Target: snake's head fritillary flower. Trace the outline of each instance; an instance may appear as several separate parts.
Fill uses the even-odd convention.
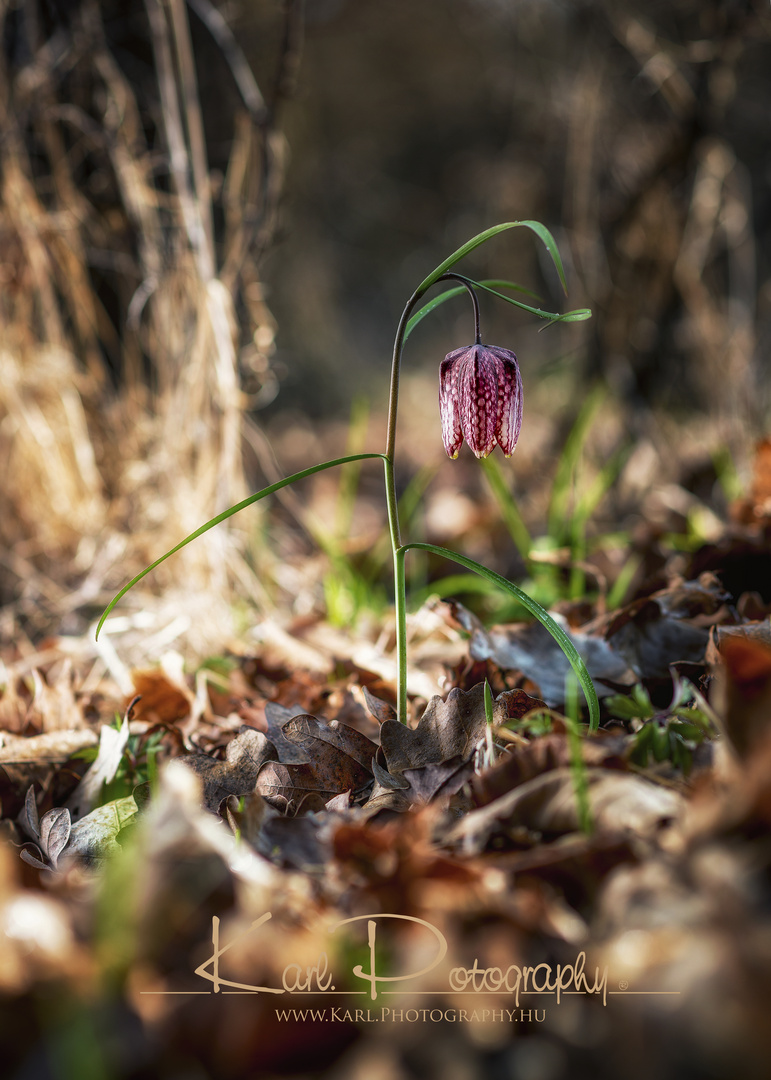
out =
[[[449,353],[440,366],[440,390],[439,395],[443,442],[449,456],[456,459],[464,438],[477,458],[486,458],[497,443],[508,458],[516,447],[522,422],[523,388],[516,354],[501,347],[475,344]]]

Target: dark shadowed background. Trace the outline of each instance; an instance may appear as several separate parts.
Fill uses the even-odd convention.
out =
[[[628,458],[601,506],[608,523],[690,514],[694,497],[720,512],[748,479],[753,442],[768,425],[771,303],[771,12],[763,0],[582,0],[315,0],[278,2],[27,0],[3,8],[0,237],[2,360],[0,451],[5,466],[2,595],[40,631],[61,614],[61,596],[36,575],[63,576],[80,591],[64,605],[86,619],[125,577],[245,491],[345,449],[352,404],[371,413],[360,437],[368,450],[382,447],[390,349],[401,308],[424,274],[473,234],[499,221],[535,218],[553,230],[566,265],[570,296],[564,297],[543,249],[526,230],[506,233],[464,261],[469,274],[513,279],[537,292],[548,309],[592,307],[592,321],[552,326],[483,296],[483,338],[519,354],[525,385],[525,426],[509,475],[531,530],[543,530],[556,461],[580,410],[599,392],[583,451],[590,473],[621,452]],[[435,372],[444,353],[471,341],[471,311],[461,296],[420,325],[407,346],[398,470],[402,489],[421,464],[438,468],[436,484],[479,496],[479,472],[468,454],[450,468],[440,445]],[[224,589],[233,549],[212,537],[161,570],[158,584],[226,568],[216,581]],[[438,496],[433,534],[430,494],[428,534],[443,539],[455,510]],[[240,47],[254,75],[239,83],[231,44]],[[652,509],[645,494],[662,482],[679,487]],[[515,552],[486,551],[505,572],[516,573]],[[188,67],[180,60],[179,29],[188,7]],[[264,604],[265,594],[239,571],[240,587]],[[359,494],[380,499],[366,473]],[[217,37],[226,23],[233,29],[230,46]]]

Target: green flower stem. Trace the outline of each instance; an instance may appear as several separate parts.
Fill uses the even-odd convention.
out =
[[[397,686],[397,718],[401,723],[406,724],[408,719],[407,706],[407,653],[406,630],[406,597],[405,556],[408,546],[397,547],[394,551],[394,576],[396,628],[397,668],[398,673]]]
[[[460,280],[471,296],[474,307],[476,336],[478,341],[480,333],[478,301],[472,283],[456,274],[446,273],[433,277],[432,281],[422,283],[409,299],[403,311],[395,338],[392,362],[388,414],[386,450],[384,458],[386,496],[390,539],[394,565],[394,574],[396,630],[396,644],[398,663],[398,693],[397,716],[399,722],[407,724],[406,657],[406,589],[403,557],[399,558],[401,540],[394,470],[394,464],[401,361],[409,320],[414,307],[430,286],[441,280]]]
[[[97,640],[106,619],[115,606],[133,586],[172,555],[212,528],[245,508],[280,489],[321,471],[351,462],[372,459],[385,460],[384,455],[377,453],[361,453],[338,458],[304,469],[269,486],[255,493],[211,519],[185,538],[129,581],[110,602],[102,614],[97,626],[95,636]]]
[[[521,604],[542,623],[559,645],[574,670],[583,690],[590,713],[589,730],[593,731],[598,730],[600,717],[598,698],[586,666],[570,638],[560,626],[556,623],[544,608],[515,585],[495,572],[469,559],[450,550],[428,543],[414,542],[402,546],[397,553],[397,561],[403,566],[405,552],[410,549],[429,551],[444,557],[486,578],[518,599]]]
[[[406,655],[406,591],[403,554],[400,559],[402,549],[394,471],[394,461],[401,361],[407,326],[411,312],[425,290],[420,287],[409,299],[402,314],[395,338],[391,372],[386,449],[384,457],[385,483],[389,531],[394,567],[394,600],[395,604],[398,696],[397,703],[397,720],[402,723],[407,724]]]

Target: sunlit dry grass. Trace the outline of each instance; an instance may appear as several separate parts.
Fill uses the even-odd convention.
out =
[[[66,67],[43,40],[31,64],[0,74],[2,291],[0,299],[0,444],[4,473],[4,506],[0,521],[4,592],[19,597],[5,614],[8,637],[24,630],[33,637],[79,609],[78,628],[134,572],[197,525],[245,494],[242,448],[244,406],[240,369],[248,369],[265,387],[275,326],[262,297],[257,261],[272,232],[282,172],[282,144],[248,69],[238,71],[250,94],[235,129],[230,168],[223,185],[225,240],[215,251],[210,187],[185,5],[148,3],[159,107],[141,101],[109,52],[97,2],[83,4],[75,18]],[[155,582],[173,599],[173,611],[191,625],[194,649],[223,638],[236,585],[240,594],[263,595],[244,563],[245,531],[213,532],[181,555]],[[170,150],[171,177],[158,165],[158,140]],[[129,613],[148,601],[147,594],[128,601]]]

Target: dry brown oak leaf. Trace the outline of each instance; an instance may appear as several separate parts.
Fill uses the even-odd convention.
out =
[[[281,729],[284,738],[303,749],[310,760],[305,763],[285,764],[276,760],[267,762],[261,769],[257,778],[256,789],[270,804],[288,814],[322,809],[333,796],[349,791],[357,793],[373,782],[371,764],[378,746],[357,730],[334,720],[326,723],[307,713],[286,720]]]

